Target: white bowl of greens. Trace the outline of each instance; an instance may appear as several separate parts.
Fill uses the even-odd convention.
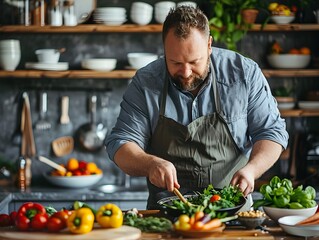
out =
[[[268,184],[263,184],[260,188],[260,192],[264,197],[255,201],[253,205],[255,209],[262,207],[267,216],[273,220],[277,222],[280,217],[295,215],[296,216],[310,216],[314,214],[317,210],[318,206],[315,200],[316,194],[316,190],[311,186],[304,187],[301,185],[294,187],[290,179],[281,179],[277,176],[274,176]]]

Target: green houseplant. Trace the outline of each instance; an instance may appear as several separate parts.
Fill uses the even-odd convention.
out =
[[[237,49],[236,43],[242,39],[246,35],[248,30],[251,28],[252,24],[244,20],[242,13],[244,9],[258,9],[259,5],[259,0],[210,0],[210,4],[212,5],[212,9],[213,13],[210,19],[211,33],[215,41],[220,42],[225,44],[227,48],[236,51]]]

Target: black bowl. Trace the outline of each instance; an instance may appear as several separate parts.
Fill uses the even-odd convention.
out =
[[[174,204],[173,203],[173,201],[180,199],[176,196],[169,196],[171,197],[167,197],[160,199],[157,203],[160,207],[161,212],[166,215],[174,218],[179,216],[184,213],[182,211],[178,209],[174,209],[167,206]],[[242,197],[238,205],[228,208],[224,208],[216,210],[217,213],[227,213],[227,217],[228,216],[236,215],[234,214],[246,203],[247,199],[244,197]],[[182,195],[187,199],[198,196],[198,195],[194,193],[195,194],[188,194]]]

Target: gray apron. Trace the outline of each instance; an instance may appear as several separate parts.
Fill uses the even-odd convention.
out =
[[[234,173],[247,164],[248,158],[242,154],[234,140],[225,121],[221,115],[220,99],[218,93],[214,70],[211,63],[212,79],[212,87],[214,96],[216,111],[212,114],[198,118],[186,126],[164,116],[168,89],[168,79],[166,79],[161,100],[159,119],[151,140],[151,148],[150,153],[169,161],[173,163],[176,168],[178,181],[181,187],[192,190],[206,188],[210,183],[216,188],[221,188],[228,186]],[[166,190],[157,187],[150,183],[149,178],[147,180],[149,191],[149,197],[147,207],[149,209],[158,209],[157,202],[161,192]]]

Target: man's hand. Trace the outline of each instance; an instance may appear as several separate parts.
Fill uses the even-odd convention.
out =
[[[151,183],[158,187],[166,189],[171,192],[173,191],[175,187],[179,188],[180,187],[177,180],[177,175],[175,166],[170,162],[159,158],[154,161],[149,170],[149,174],[148,176]]]
[[[148,177],[151,183],[160,188],[166,189],[172,192],[174,189],[174,187],[179,188],[180,186],[177,180],[177,175],[175,166],[170,162],[166,160],[153,155],[148,154],[143,151],[136,143],[130,142],[121,146],[115,155],[115,163],[126,173],[133,176],[143,176]]]
[[[254,191],[254,187],[255,179],[253,172],[245,169],[246,168],[243,168],[241,169],[235,173],[230,183],[230,184],[234,186],[238,185],[238,186],[241,190],[243,192],[244,196],[246,196],[250,193]]]

